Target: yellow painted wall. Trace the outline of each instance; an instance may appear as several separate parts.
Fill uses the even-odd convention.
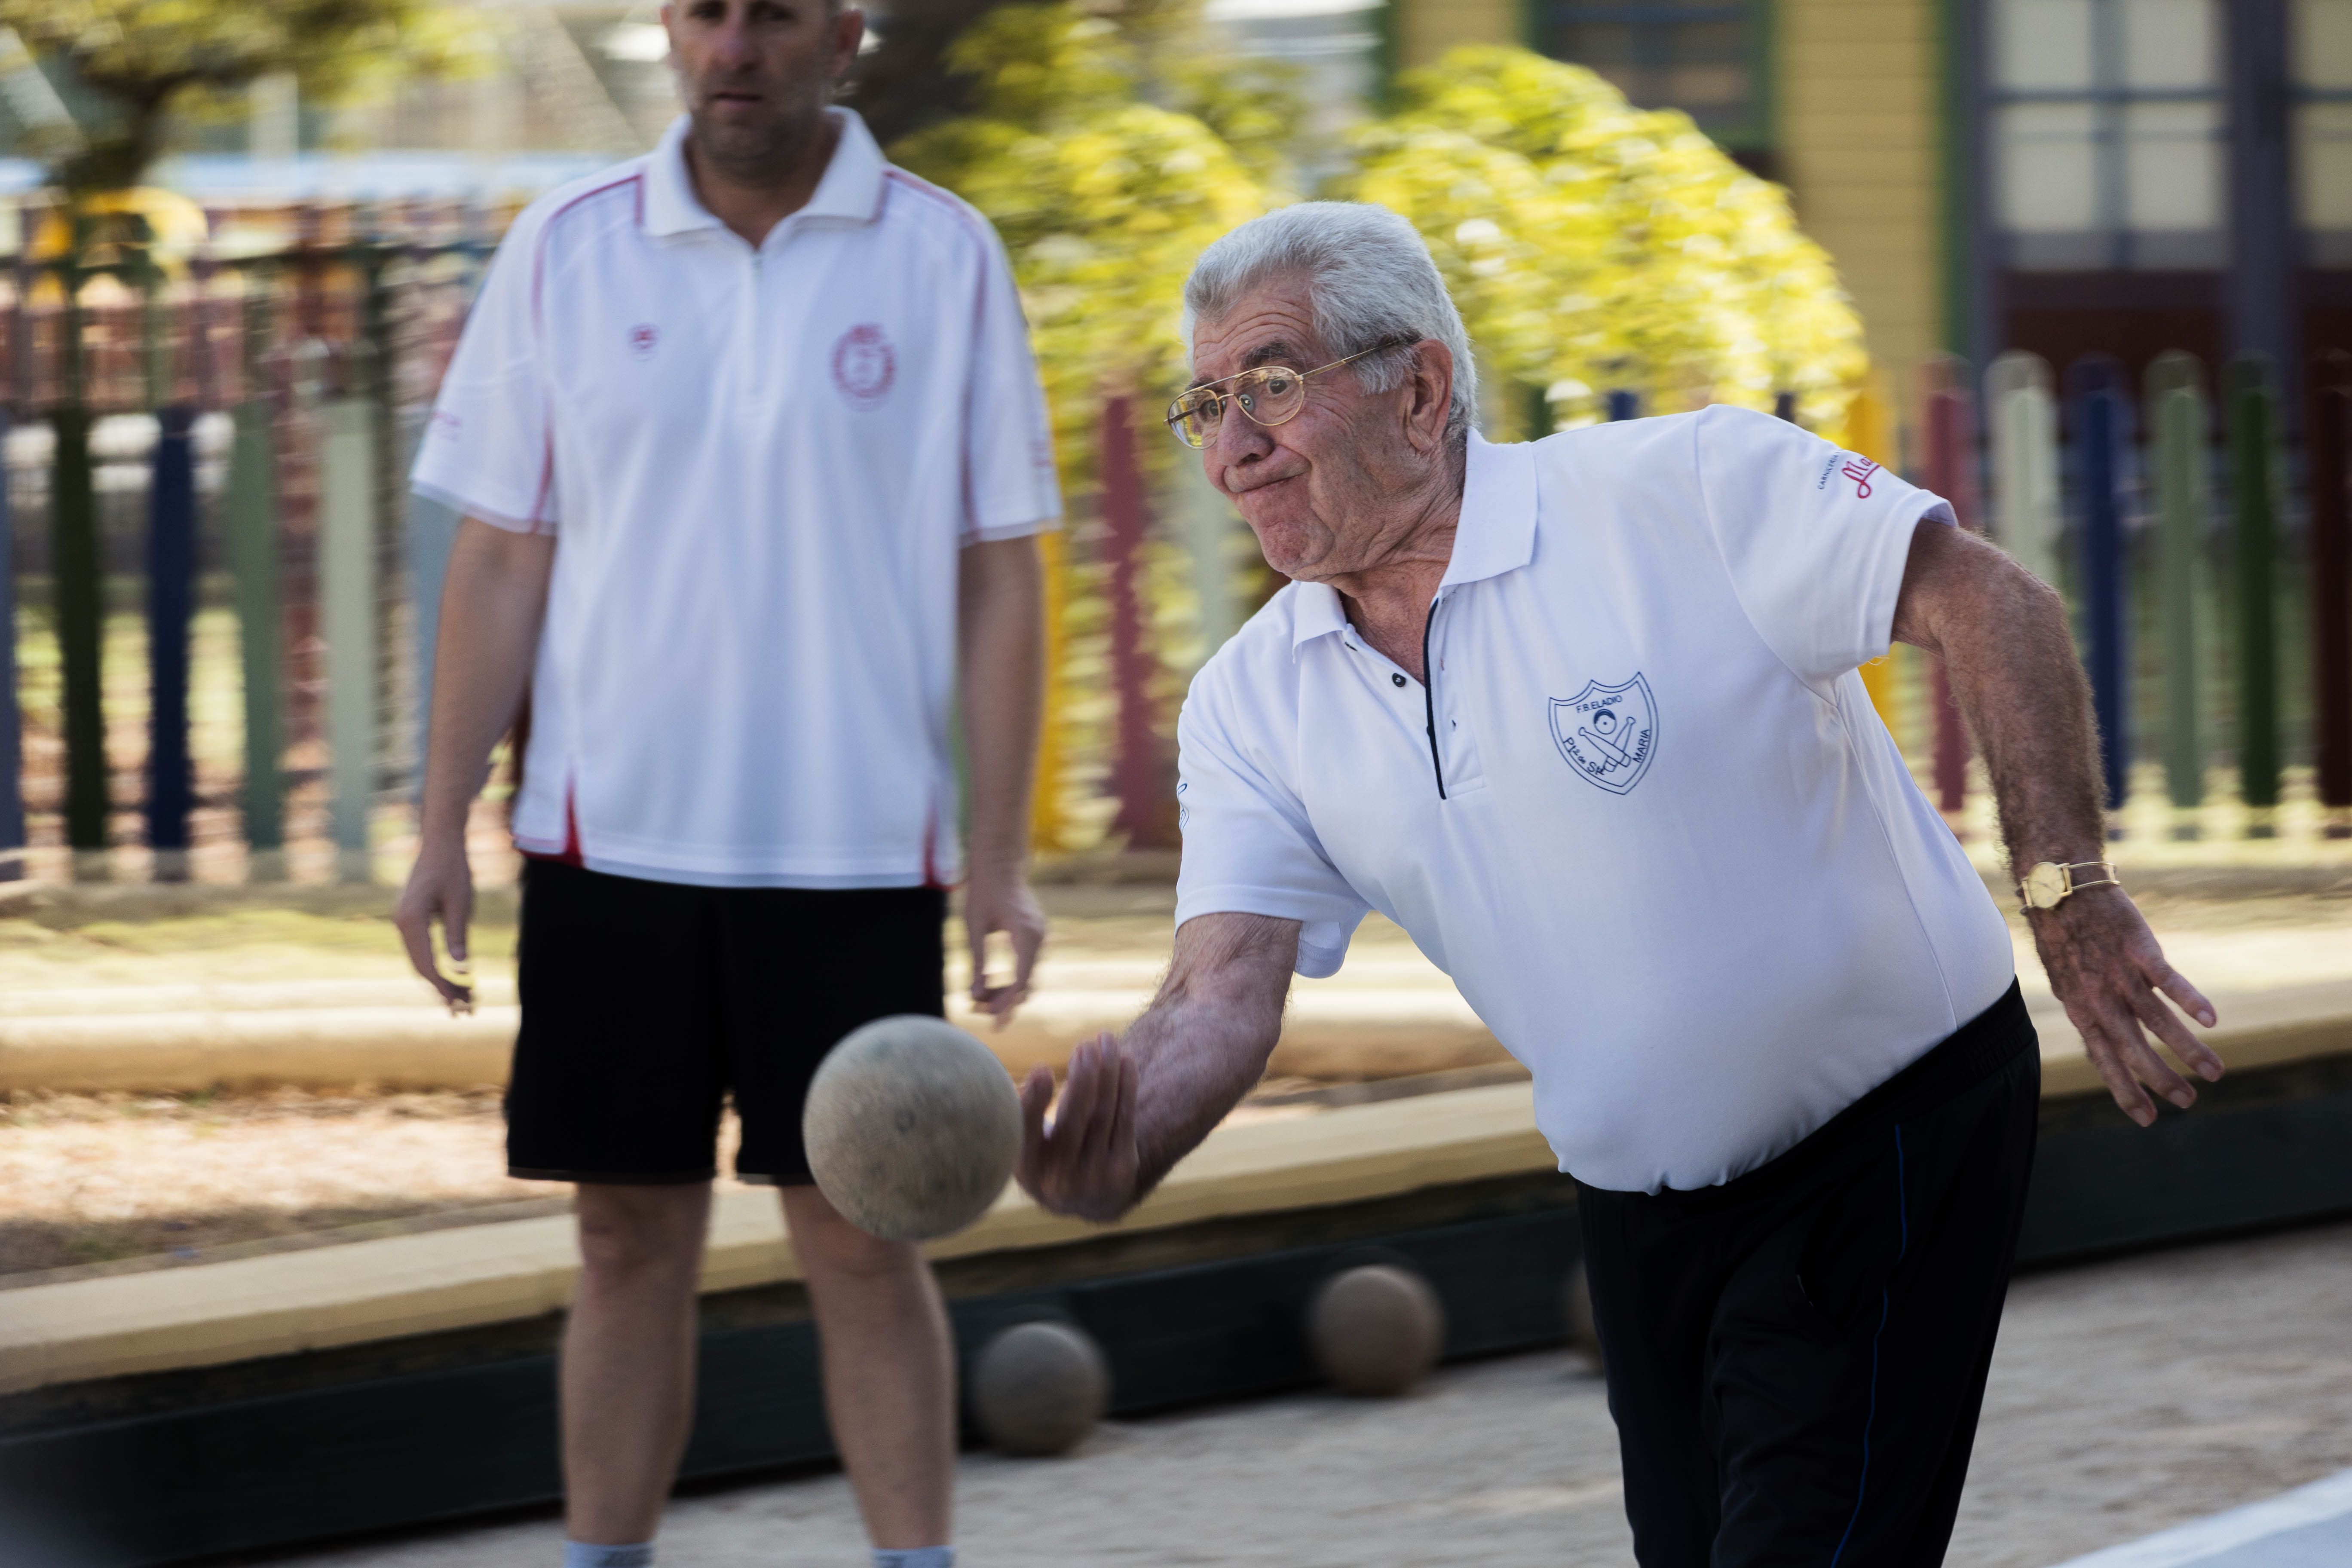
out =
[[[1769,0],[1774,48],[1777,151],[1803,228],[1830,251],[1863,316],[1872,354],[1895,407],[1897,426],[1883,460],[1898,468],[1915,462],[1919,364],[1940,348],[1939,91],[1936,0]],[[1399,65],[1428,64],[1457,43],[1521,41],[1522,0],[1390,0]]]
[[[1802,228],[1831,253],[1863,316],[1870,348],[1900,414],[1902,451],[1881,458],[1891,464],[1916,460],[1918,365],[1941,346],[1937,41],[1935,0],[1777,0],[1778,149]]]
[[[1391,0],[1398,65],[1407,68],[1433,63],[1449,48],[1465,44],[1522,44],[1522,0]]]

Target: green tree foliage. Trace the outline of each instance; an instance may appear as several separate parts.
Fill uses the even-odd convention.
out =
[[[1004,240],[1022,289],[1055,424],[1066,483],[1079,489],[1092,481],[1096,423],[1107,394],[1135,393],[1143,419],[1154,419],[1160,400],[1184,378],[1179,318],[1181,286],[1195,258],[1216,237],[1278,200],[1271,187],[1298,114],[1278,72],[1222,60],[1200,43],[1186,6],[1136,5],[1108,18],[1065,4],[1002,5],[981,17],[948,51],[950,68],[971,81],[973,113],[907,138],[892,149],[895,160],[964,196],[990,218]],[[1152,429],[1143,449],[1154,464],[1165,461],[1167,443]]]
[[[947,51],[949,68],[968,81],[971,112],[896,142],[893,159],[963,195],[990,218],[1005,242],[1023,296],[1053,418],[1065,492],[1084,499],[1097,483],[1100,421],[1108,396],[1129,394],[1138,454],[1147,468],[1163,472],[1181,452],[1156,426],[1161,403],[1185,378],[1180,321],[1181,286],[1199,253],[1222,234],[1268,207],[1299,113],[1280,70],[1221,59],[1202,36],[1192,0],[1133,0],[1106,16],[1066,4],[1000,5],[975,21]],[[1114,716],[1101,564],[1052,534],[1045,539],[1049,635],[1047,709],[1033,824],[1034,842],[1047,851],[1087,848],[1100,841],[1108,812],[1098,793]],[[1163,616],[1186,574],[1161,551],[1148,552],[1146,601]],[[1164,667],[1148,679],[1163,708],[1176,694]]]
[[[1834,426],[1867,370],[1860,323],[1826,254],[1798,230],[1784,190],[1743,171],[1678,111],[1639,111],[1593,72],[1512,47],[1464,47],[1400,79],[1397,110],[1358,134],[1358,169],[1340,195],[1392,206],[1417,225],[1448,280],[1483,360],[1504,377],[1546,391],[1553,423],[1563,427],[1599,418],[1607,391],[1631,389],[1659,413],[1721,400],[1769,409],[1778,391],[1794,391],[1804,424]]]
[[[415,70],[447,69],[472,59],[481,48],[478,23],[437,0],[0,0],[0,26],[15,29],[35,58],[101,101],[105,112],[96,124],[85,124],[80,145],[58,151],[50,169],[55,181],[77,204],[92,194],[134,186],[160,152],[168,118],[177,110],[221,109],[258,77],[291,71],[310,98],[334,99]]]

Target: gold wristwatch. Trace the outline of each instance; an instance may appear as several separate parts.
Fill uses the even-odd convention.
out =
[[[2074,892],[2091,887],[2120,885],[2110,862],[2091,862],[2063,864],[2043,861],[2031,868],[2020,889],[2025,905],[2029,909],[2045,910],[2053,908]],[[2098,873],[2092,879],[2078,879],[2076,873],[2086,869]]]

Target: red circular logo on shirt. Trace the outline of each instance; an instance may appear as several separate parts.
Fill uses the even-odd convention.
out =
[[[849,405],[862,410],[878,407],[887,395],[895,380],[895,353],[880,325],[866,323],[853,327],[835,343],[830,367],[837,388]]]
[[[629,328],[627,338],[632,353],[640,360],[652,357],[658,341],[658,329],[651,323],[641,323]]]

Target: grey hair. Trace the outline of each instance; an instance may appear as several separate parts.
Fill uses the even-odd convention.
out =
[[[1450,442],[1460,443],[1475,423],[1477,407],[1476,368],[1465,325],[1423,240],[1404,216],[1375,204],[1320,201],[1285,206],[1235,227],[1211,245],[1197,260],[1183,290],[1182,334],[1189,354],[1198,321],[1221,318],[1252,289],[1278,276],[1296,275],[1307,279],[1313,325],[1321,349],[1336,360],[1392,339],[1439,341],[1450,349],[1454,365],[1445,435]],[[1367,356],[1349,368],[1366,393],[1386,393],[1400,384],[1414,358],[1409,347]]]

